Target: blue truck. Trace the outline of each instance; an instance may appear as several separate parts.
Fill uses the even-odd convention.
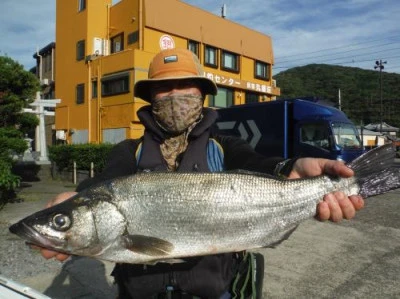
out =
[[[259,153],[269,156],[280,156],[285,158],[300,157],[317,157],[340,160],[348,162],[361,155],[364,151],[358,131],[354,125],[343,112],[333,107],[322,105],[311,100],[297,99],[285,99],[268,102],[252,103],[218,109],[219,117],[216,124],[220,133],[239,136],[248,141],[251,146]]]

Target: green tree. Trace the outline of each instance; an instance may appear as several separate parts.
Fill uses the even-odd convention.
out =
[[[40,90],[40,86],[37,78],[31,73],[25,70],[21,64],[6,56],[0,56],[0,197],[0,202],[5,200],[4,195],[15,189],[19,183],[19,177],[13,174],[11,170],[14,162],[12,158],[14,154],[22,154],[27,148],[27,144],[23,139],[26,133],[33,129],[38,123],[37,117],[26,113],[21,113],[23,108],[33,101],[36,91]]]
[[[338,91],[340,90],[342,99],[341,104],[341,108],[354,123],[359,124],[366,124],[380,121],[380,81],[379,72],[373,70],[366,70],[358,68],[320,64],[311,64],[306,66],[293,68],[289,69],[274,76],[277,82],[277,86],[281,88],[281,94],[280,98],[290,98],[310,96],[316,97],[322,100],[331,102],[338,106]],[[400,127],[400,105],[398,105],[400,100],[400,74],[382,72],[383,110],[382,108],[383,120],[393,126]]]

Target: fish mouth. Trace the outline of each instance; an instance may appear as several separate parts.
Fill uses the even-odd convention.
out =
[[[50,249],[61,248],[65,241],[48,236],[44,236],[36,230],[23,222],[19,222],[14,224],[9,227],[9,231],[14,234],[15,234],[24,239],[29,243],[42,247]]]

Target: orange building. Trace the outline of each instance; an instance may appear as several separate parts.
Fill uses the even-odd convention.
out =
[[[65,131],[70,143],[82,143],[117,142],[127,138],[135,138],[142,135],[143,129],[135,112],[146,103],[133,95],[133,85],[139,80],[147,78],[148,65],[153,56],[162,49],[173,47],[188,48],[197,54],[205,70],[205,76],[213,80],[218,86],[218,96],[208,96],[205,105],[217,108],[257,101],[270,101],[280,94],[280,90],[276,87],[272,78],[272,66],[274,62],[271,37],[265,35],[223,18],[177,0],[122,0],[113,6],[110,0],[57,0],[56,11],[56,97],[63,101],[56,107],[56,129]]]

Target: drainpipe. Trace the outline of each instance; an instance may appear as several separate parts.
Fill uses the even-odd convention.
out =
[[[87,96],[88,114],[88,143],[92,142],[91,141],[91,88],[92,90],[91,81],[91,58],[87,61],[88,67],[88,77],[87,92]]]
[[[139,0],[139,35],[139,50],[143,50],[143,37],[144,33],[143,24],[143,0]]]
[[[101,76],[102,78],[101,70],[101,66],[102,58],[100,58],[97,67],[97,109],[97,122],[98,120],[97,129],[98,127],[97,134],[97,138],[98,144],[102,143],[102,137],[101,133],[102,127],[101,129],[102,124],[101,119],[102,103],[101,86]]]
[[[107,4],[107,20],[106,37],[106,41],[108,44],[110,37],[110,9],[111,5],[109,4]],[[106,53],[107,55],[109,54],[107,53]],[[107,51],[108,53],[108,48]]]

